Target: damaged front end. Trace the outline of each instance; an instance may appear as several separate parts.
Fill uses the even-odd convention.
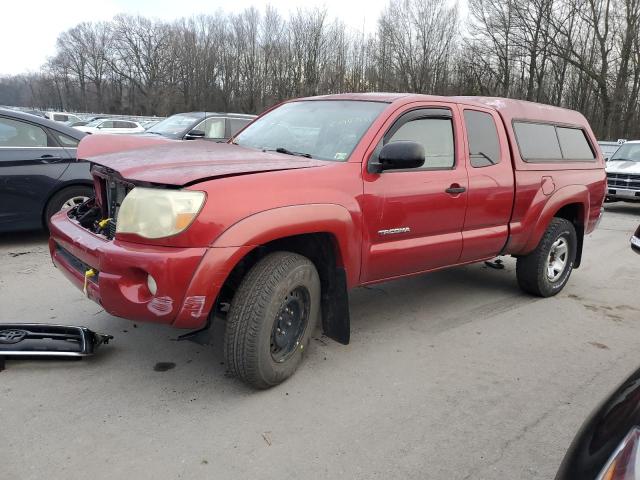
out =
[[[86,327],[40,324],[0,324],[0,370],[4,369],[4,361],[11,357],[84,357],[93,355],[99,346],[107,343],[114,338],[109,335],[94,332]]]

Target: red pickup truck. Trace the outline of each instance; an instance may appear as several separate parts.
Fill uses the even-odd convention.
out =
[[[214,314],[226,315],[225,352],[228,370],[249,384],[261,389],[280,383],[296,370],[318,320],[327,336],[347,345],[350,336],[348,290],[355,287],[507,255],[517,257],[517,281],[524,291],[544,297],[559,293],[581,260],[584,235],[592,231],[600,218],[606,185],[604,163],[587,120],[577,112],[550,106],[499,98],[444,97],[403,94],[345,94],[293,100],[270,109],[226,144],[94,135],[83,139],[77,157],[91,161],[96,195],[85,204],[52,217],[50,249],[54,264],[76,285],[111,314],[133,320],[163,323],[186,329],[205,329]]]

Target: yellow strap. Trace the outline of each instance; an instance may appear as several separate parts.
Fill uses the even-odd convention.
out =
[[[98,226],[102,229],[106,227],[108,223],[111,219],[112,218],[107,218],[98,222]]]
[[[86,269],[84,276],[84,281],[83,292],[86,296],[87,294],[87,286],[89,278],[95,276],[97,272],[93,269],[88,269],[87,271]]]

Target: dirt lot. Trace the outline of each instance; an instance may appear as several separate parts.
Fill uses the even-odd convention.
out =
[[[586,240],[583,266],[573,274],[566,289],[555,298],[539,299],[520,294],[515,281],[515,262],[508,258],[503,272],[476,265],[357,290],[352,295],[352,343],[345,347],[316,335],[305,364],[291,380],[267,392],[254,392],[226,375],[221,353],[220,326],[216,325],[209,345],[174,341],[176,330],[148,324],[136,324],[110,316],[67,282],[50,263],[43,233],[0,237],[0,322],[53,322],[84,325],[114,335],[116,339],[91,359],[80,362],[7,362],[7,370],[0,372],[0,477],[10,479],[216,478],[475,479],[552,479],[569,442],[584,418],[604,395],[640,364],[640,257],[629,249],[628,239],[640,220],[640,205],[610,205],[599,229]],[[163,372],[153,370],[158,362],[172,362],[176,367]]]

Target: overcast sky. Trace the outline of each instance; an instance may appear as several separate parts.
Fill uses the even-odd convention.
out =
[[[326,7],[331,18],[338,17],[347,25],[359,31],[365,26],[365,31],[369,32],[374,29],[379,14],[389,0],[225,0],[37,0],[24,1],[16,0],[0,0],[2,16],[0,32],[0,75],[34,72],[38,72],[48,57],[54,54],[56,39],[59,33],[83,21],[107,20],[119,13],[137,14],[169,20],[197,14],[212,13],[220,9],[230,12],[238,12],[253,5],[261,10],[269,3],[285,15],[299,7]]]

